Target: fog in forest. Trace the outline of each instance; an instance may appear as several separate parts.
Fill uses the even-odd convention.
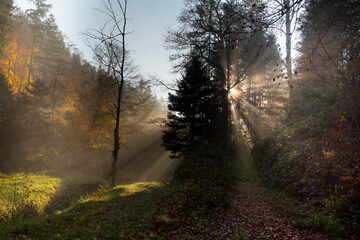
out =
[[[84,45],[87,41],[94,45],[86,47],[93,50],[94,58],[91,64],[82,58],[82,54],[76,47],[67,43],[52,14],[52,6],[44,1],[31,1],[32,5],[26,5],[27,9],[13,9],[12,14],[16,25],[9,25],[9,39],[3,39],[4,47],[0,64],[2,69],[1,84],[1,114],[1,172],[7,173],[20,171],[33,172],[43,171],[93,174],[104,178],[108,178],[113,142],[114,121],[116,117],[115,101],[117,97],[116,76],[112,75],[103,61],[107,56],[102,47],[96,46],[95,39],[91,39],[89,29],[83,29]],[[118,180],[125,181],[149,180],[169,181],[174,167],[162,146],[161,137],[162,126],[166,115],[166,106],[164,100],[158,100],[155,95],[152,83],[140,74],[139,68],[128,55],[124,72],[126,82],[122,86],[121,114],[119,131],[121,148],[118,168],[122,170]]]
[[[110,223],[132,232],[120,233],[130,239],[174,239],[178,237],[202,239],[296,239],[307,230],[311,239],[330,239],[334,236],[354,240],[360,230],[360,140],[360,1],[292,0],[170,0],[105,0],[93,3],[78,0],[69,13],[59,10],[70,6],[68,2],[51,6],[51,0],[29,0],[29,5],[21,0],[0,0],[0,181],[0,191],[8,205],[0,209],[0,231],[2,219],[13,219],[32,211],[43,214],[48,205],[66,215],[65,205],[57,205],[59,186],[41,207],[21,208],[28,195],[17,199],[18,183],[39,173],[43,176],[86,176],[91,179],[102,179],[94,185],[101,188],[93,200],[103,206],[115,199],[125,206],[134,206],[145,199],[150,205],[144,212],[145,223],[132,228],[120,224],[138,222],[124,218],[134,213],[119,213],[124,219]],[[290,219],[272,211],[265,188],[275,189],[273,195],[283,193],[299,206],[292,207]],[[79,21],[73,19],[74,29],[57,24],[64,18],[74,19],[73,11],[77,12]],[[85,14],[85,4],[91,5],[96,13]],[[81,227],[86,228],[90,220],[83,218]],[[90,236],[104,237],[102,230],[93,230],[100,232]],[[258,226],[258,220],[263,218],[267,225]],[[71,42],[81,35],[83,43]],[[65,36],[75,29],[80,32],[72,36]],[[91,205],[91,196],[84,203]],[[279,219],[269,224],[269,219]]]

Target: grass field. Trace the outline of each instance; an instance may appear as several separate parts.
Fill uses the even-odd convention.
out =
[[[15,219],[21,219],[31,217],[39,216],[45,213],[50,213],[66,207],[77,198],[93,190],[103,182],[101,179],[95,178],[90,178],[89,176],[75,175],[63,175],[59,173],[54,173],[48,174],[44,173],[38,174],[31,174],[15,173],[17,174],[6,175],[4,174],[0,175],[0,222],[4,222]]]
[[[0,175],[0,220],[5,221],[14,218],[22,217],[29,215],[39,214],[43,213],[55,195],[60,191],[62,182],[61,179],[44,175],[30,174],[19,174],[6,175]]]
[[[135,184],[123,185],[118,186],[112,189],[101,188],[96,192],[86,197],[82,197],[75,203],[63,211],[57,211],[57,214],[45,216],[36,219],[18,220],[12,221],[7,224],[0,225],[0,231],[5,239],[106,239],[141,239],[150,234],[148,230],[157,215],[157,211],[159,199],[168,196],[171,192],[163,183],[136,183]]]

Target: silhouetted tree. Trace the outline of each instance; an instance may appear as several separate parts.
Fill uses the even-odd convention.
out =
[[[217,129],[215,127],[216,120],[218,117],[220,108],[219,93],[213,82],[208,78],[205,68],[198,57],[194,56],[191,60],[185,67],[185,72],[182,78],[177,85],[177,89],[175,94],[169,94],[168,116],[169,122],[166,124],[167,128],[164,132],[163,137],[163,143],[166,149],[172,152],[172,157],[177,157],[188,150],[187,149],[196,143],[215,140],[214,139],[217,133],[212,131]]]
[[[116,176],[118,156],[121,145],[120,126],[123,95],[123,91],[127,81],[132,79],[125,74],[130,71],[126,67],[126,61],[129,61],[128,54],[126,50],[127,22],[127,0],[116,0],[115,4],[109,0],[105,0],[103,1],[105,9],[104,13],[109,17],[109,20],[101,30],[86,33],[87,36],[97,41],[97,45],[93,46],[93,51],[100,65],[115,81],[114,86],[116,90],[115,112],[113,115],[115,122],[113,136],[114,138],[111,164],[109,180],[112,186],[116,186]],[[118,17],[117,11],[120,11],[121,18]]]

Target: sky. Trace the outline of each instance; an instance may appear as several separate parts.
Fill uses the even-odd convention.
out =
[[[127,49],[130,50],[135,64],[139,66],[140,73],[146,78],[154,74],[167,83],[174,83],[180,75],[171,73],[172,69],[169,59],[170,52],[163,47],[164,43],[164,38],[167,28],[177,28],[178,24],[177,20],[183,6],[183,0],[128,0],[128,32],[133,31],[127,38]],[[53,6],[51,10],[61,31],[65,34],[67,43],[72,43],[83,53],[83,57],[90,62],[92,62],[92,50],[85,44],[83,32],[89,29],[100,29],[108,20],[105,15],[96,9],[103,9],[103,4],[102,0],[47,0],[47,2]],[[166,99],[168,95],[167,89],[163,87],[158,87],[153,89],[158,98]],[[14,0],[15,4],[23,10],[33,6],[27,0]],[[296,43],[299,41],[298,36],[293,36],[293,56],[297,56]],[[281,46],[285,46],[285,36],[282,34],[277,34],[278,40]],[[285,58],[285,50],[281,50],[282,57]],[[110,0],[114,2],[117,0]]]
[[[168,61],[170,52],[164,49],[164,43],[163,39],[166,32],[166,28],[176,28],[177,24],[177,19],[182,8],[183,0],[128,0],[128,15],[129,21],[128,30],[134,32],[127,36],[127,47],[131,52],[135,64],[140,67],[140,71],[144,77],[155,74],[165,81],[170,82],[175,80],[178,76],[171,73],[171,63]],[[55,16],[56,21],[60,29],[66,36],[66,43],[73,43],[82,52],[85,59],[92,62],[92,51],[86,46],[82,33],[88,29],[99,29],[104,25],[107,20],[106,16],[95,9],[103,9],[103,4],[101,0],[49,0],[46,2],[52,5],[51,13]],[[33,7],[28,0],[14,0],[15,4],[23,10]],[[167,90],[158,88],[156,91],[157,97],[167,98]]]

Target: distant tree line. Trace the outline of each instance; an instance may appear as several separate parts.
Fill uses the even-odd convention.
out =
[[[82,58],[80,53],[73,47],[64,41],[64,37],[56,24],[54,16],[50,14],[51,5],[47,4],[45,0],[33,0],[34,9],[29,9],[24,13],[14,9],[12,1],[6,0],[1,0],[0,45],[1,49],[0,68],[0,171],[59,169],[72,169],[77,166],[85,166],[95,169],[102,169],[98,166],[107,166],[110,159],[109,149],[111,151],[116,110],[114,106],[117,100],[117,88],[113,88],[117,80],[98,59],[94,66]],[[151,116],[155,116],[153,109],[161,110],[161,106],[152,92],[149,84],[137,71],[129,55],[124,66],[127,81],[123,86],[123,93],[121,115],[118,134],[123,144],[127,141],[127,137],[139,127],[139,123],[143,122]]]

